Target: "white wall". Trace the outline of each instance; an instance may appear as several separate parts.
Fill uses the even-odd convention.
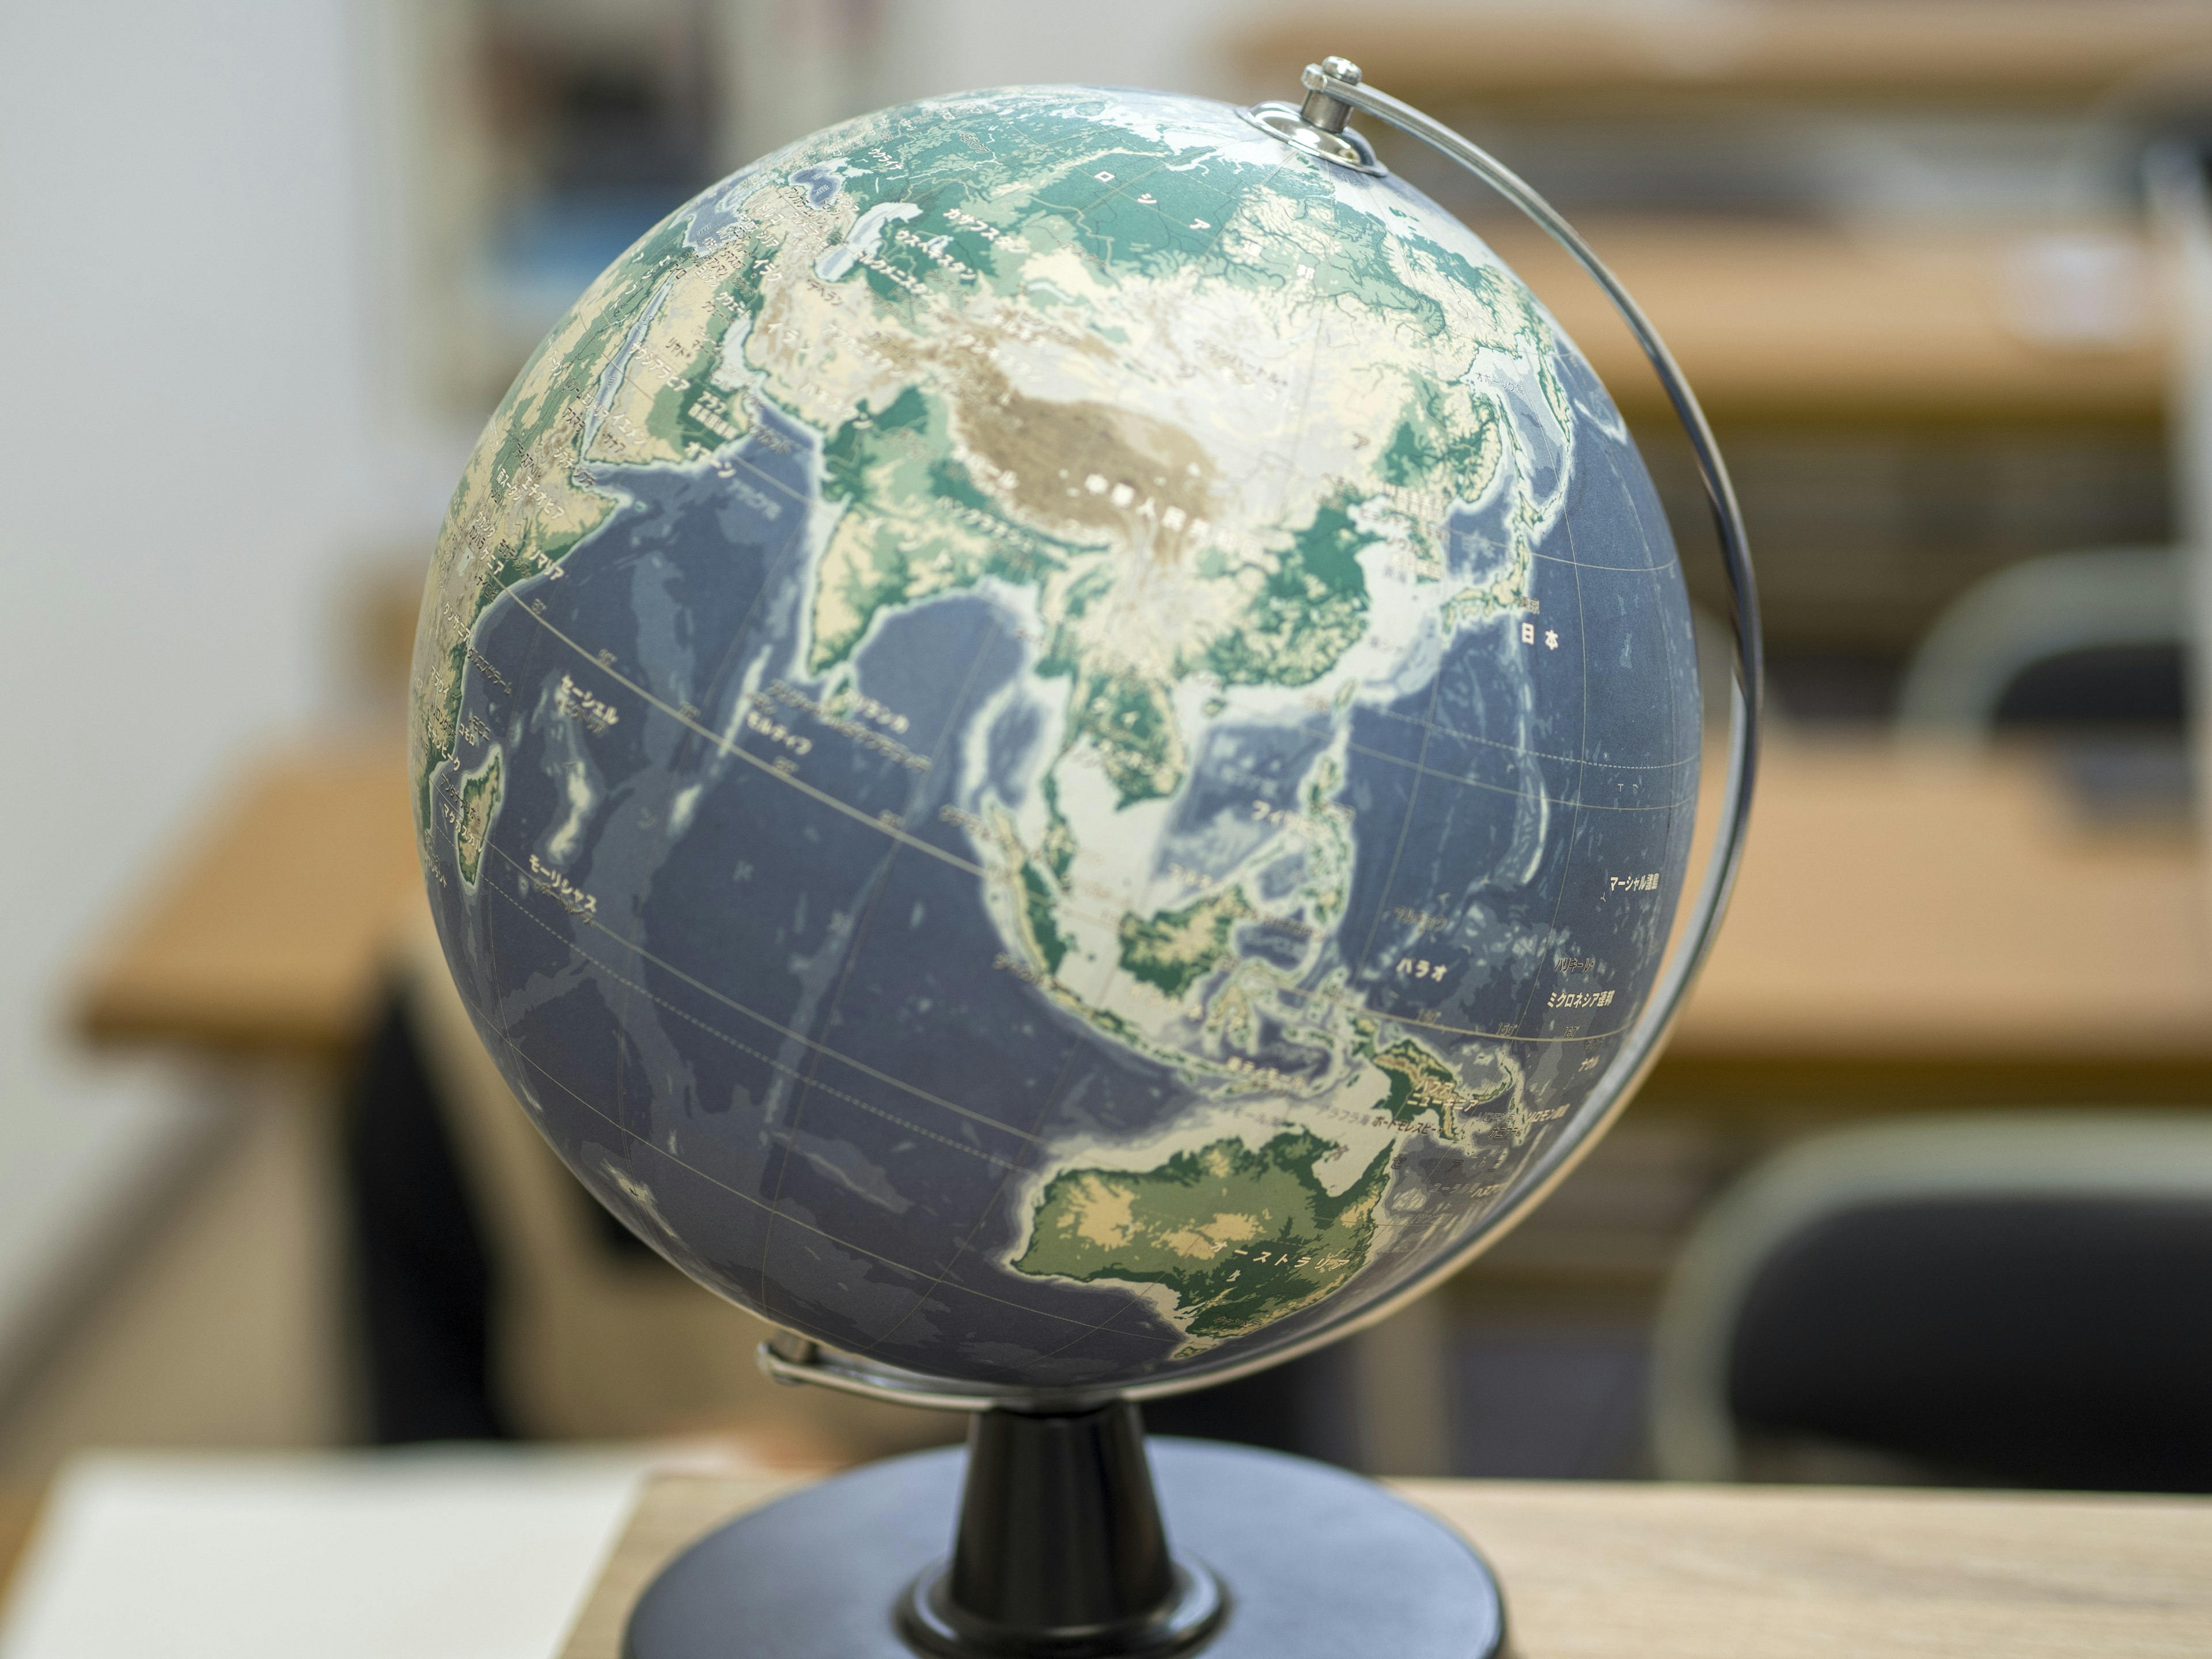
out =
[[[873,107],[945,93],[1022,82],[1074,82],[1141,86],[1221,97],[1238,94],[1218,43],[1232,21],[1260,12],[1264,0],[721,0],[733,111],[728,157],[733,165],[781,146],[825,124]],[[1271,95],[1296,96],[1294,86]]]
[[[449,437],[383,429],[362,278],[372,191],[356,131],[365,100],[352,0],[5,0],[0,8],[0,1201],[9,1170],[72,1156],[73,1132],[119,1109],[58,1031],[68,969],[202,812],[235,763],[279,734],[301,731],[332,697],[338,571],[366,549],[432,528],[460,456]]]
[[[889,0],[885,7],[891,42],[882,93],[886,100],[1005,84],[1055,82],[1137,86],[1223,98],[1237,94],[1218,46],[1222,33],[1236,21],[1262,11],[1259,0],[1111,0],[1111,3],[1010,3],[1010,0]],[[1274,96],[1297,96],[1296,88],[1286,88]]]

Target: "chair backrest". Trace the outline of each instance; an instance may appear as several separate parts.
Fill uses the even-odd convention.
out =
[[[2037,665],[2074,653],[2132,647],[2181,647],[2189,633],[2185,564],[2171,549],[2130,548],[2052,554],[2022,561],[1974,585],[1941,615],[1912,659],[1900,692],[1897,720],[1910,735],[1986,739],[2009,687]]]
[[[1747,1176],[1698,1225],[1669,1280],[1656,1334],[1652,1401],[1654,1462],[1667,1478],[1732,1480],[1761,1474],[1759,1451],[1776,1443],[1872,1455],[1863,1466],[1957,1483],[2137,1490],[2212,1491],[2212,1115],[2099,1113],[1929,1119],[1837,1132],[1804,1142]]]
[[[2212,708],[2202,688],[2212,687],[2212,187],[2208,187],[2204,155],[2198,143],[2178,141],[2159,146],[2146,158],[2145,176],[2153,224],[2164,254],[2173,317],[2176,350],[2169,393],[2168,421],[2178,538],[2184,556],[2185,600],[2183,613],[2191,650],[2191,675],[2200,691],[2193,721],[2192,744],[2200,793],[2212,777]],[[2212,855],[2212,811],[2198,812],[2199,834],[2209,857]]]

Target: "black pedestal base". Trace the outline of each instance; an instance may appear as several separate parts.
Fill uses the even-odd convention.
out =
[[[1302,1459],[1217,1443],[1162,1438],[1151,1442],[1152,1464],[1176,1556],[1212,1571],[1229,1605],[1200,1652],[1207,1659],[1342,1659],[1343,1655],[1389,1654],[1395,1659],[1491,1659],[1501,1644],[1504,1617],[1494,1580],[1474,1551],[1442,1523],[1364,1479]],[[933,1581],[952,1541],[966,1456],[952,1449],[890,1460],[828,1481],[735,1521],[679,1555],[646,1590],[627,1627],[625,1659],[915,1659],[899,1629],[915,1586]]]
[[[926,1659],[1194,1659],[1217,1633],[1228,1612],[1228,1599],[1218,1579],[1200,1563],[1180,1555],[1172,1558],[1173,1592],[1151,1616],[1111,1625],[1059,1630],[1047,1636],[997,1626],[966,1615],[949,1592],[953,1574],[949,1562],[936,1563],[912,1583],[895,1610],[895,1624],[909,1647]]]

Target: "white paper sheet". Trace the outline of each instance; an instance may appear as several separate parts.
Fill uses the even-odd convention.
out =
[[[662,1460],[647,1451],[465,1450],[292,1455],[91,1455],[65,1470],[18,1577],[0,1638],[0,1659],[548,1659],[563,1635],[632,1504],[641,1473]]]

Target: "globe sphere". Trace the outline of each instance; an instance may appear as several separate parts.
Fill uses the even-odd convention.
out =
[[[1616,408],[1556,322],[1475,234],[1407,184],[1306,155],[1217,103],[1115,89],[1028,87],[906,105],[823,131],[731,176],[666,218],[596,281],[538,349],[484,430],[445,520],[418,629],[410,735],[420,850],[447,960],[485,1043],[560,1158],[631,1230],[699,1282],[781,1326],[869,1360],[974,1385],[1045,1391],[1167,1387],[1316,1339],[1484,1240],[1611,1093],[1600,1088],[1652,989],[1684,876],[1698,787],[1700,717],[1689,607],[1665,519]]]

